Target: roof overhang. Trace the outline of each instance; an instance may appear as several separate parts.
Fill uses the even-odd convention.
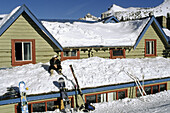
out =
[[[0,31],[0,36],[6,31],[17,18],[24,12],[27,12],[25,13],[29,15],[29,16],[36,24],[49,38],[62,52],[63,50],[63,49],[61,45],[59,43],[49,32],[41,23],[26,6],[27,5],[22,5],[14,14],[13,13],[11,17],[10,15],[10,18],[1,26]]]

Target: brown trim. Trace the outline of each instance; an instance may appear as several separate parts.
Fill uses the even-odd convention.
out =
[[[122,58],[126,58],[125,51],[125,49],[110,49],[110,59]],[[113,50],[123,50],[123,56],[113,56]]]
[[[15,113],[17,113],[17,108],[18,104],[16,104],[15,107]]]
[[[155,39],[145,39],[145,57],[148,57],[157,56],[157,40]],[[146,54],[146,41],[154,41],[154,52],[156,53],[152,54]]]
[[[41,103],[45,103],[45,111],[47,111],[47,102],[53,101],[57,101],[57,99],[48,99],[50,100],[46,100],[34,102],[29,102],[28,105],[29,106],[30,104],[31,108],[31,113],[33,112],[33,106],[31,105]],[[68,98],[71,100],[71,107],[75,108],[74,107],[74,97],[73,96],[71,97]],[[17,108],[18,104],[16,104],[15,107],[15,113],[17,113]]]
[[[96,103],[98,103],[97,96],[99,94],[106,94],[106,102],[108,102],[108,93],[115,92],[116,92],[116,100],[118,100],[118,92],[125,91],[125,97],[127,97],[127,91],[129,90],[125,89],[121,89],[119,90],[109,91],[98,93],[89,94],[85,95],[85,102],[87,102],[86,96],[87,98],[87,96],[96,95]]]
[[[77,56],[73,56],[67,57],[64,56],[64,52],[61,52],[61,61],[69,59],[80,59],[80,52],[81,51],[77,50]]]
[[[22,65],[31,63],[34,64],[36,63],[36,59],[35,55],[36,57],[35,52],[35,39],[11,39],[11,45],[12,49],[11,47],[12,51],[12,66],[21,66]],[[15,58],[15,42],[32,42],[32,60],[30,61],[16,61]]]
[[[166,91],[167,89],[167,83],[158,83],[160,84],[155,84],[149,85],[144,86],[144,91],[145,89],[145,87],[151,87],[151,94],[153,94],[153,86],[157,86],[158,85],[159,91],[160,93],[160,85],[164,85],[162,84],[166,85]],[[136,96],[137,98],[137,93],[138,87],[136,87]]]

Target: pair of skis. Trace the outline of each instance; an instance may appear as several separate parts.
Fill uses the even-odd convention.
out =
[[[72,65],[70,65],[70,68],[71,70],[76,83],[77,87],[75,87],[75,91],[76,95],[75,93],[76,101],[76,107],[85,112],[87,112],[91,110],[95,110],[95,107],[92,105],[85,103],[85,101],[83,95],[83,94],[80,87],[76,76],[75,75]],[[79,94],[80,96],[79,100],[78,101]],[[77,91],[78,89],[78,93],[77,95]]]

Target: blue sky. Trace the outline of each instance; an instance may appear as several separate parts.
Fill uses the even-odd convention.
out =
[[[42,19],[77,19],[83,17],[88,13],[90,13],[95,16],[100,17],[103,12],[107,11],[109,7],[113,4],[115,4],[125,8],[130,7],[154,7],[159,5],[165,0],[1,0],[0,7],[0,14],[7,14],[11,12],[14,8],[20,5],[25,4],[37,18]]]

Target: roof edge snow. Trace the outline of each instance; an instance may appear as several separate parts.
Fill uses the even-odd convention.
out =
[[[154,21],[160,31],[169,45],[170,45],[170,43],[168,43],[169,41],[169,40],[162,28],[154,16],[152,16],[149,21],[146,25],[143,30],[139,36],[139,37],[136,42],[134,46],[134,48],[135,50],[137,46],[144,35],[149,27]]]

